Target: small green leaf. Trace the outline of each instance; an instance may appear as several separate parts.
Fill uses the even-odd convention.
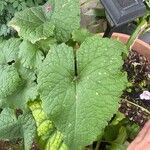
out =
[[[18,33],[19,35],[20,36],[27,40],[32,41],[30,42],[34,43],[42,39],[46,39],[51,36],[53,35],[54,27],[54,25],[50,22],[48,21],[47,17],[46,17],[42,7],[34,7],[32,8],[28,8],[21,12],[17,13],[16,14],[14,18],[9,22],[9,26],[13,27]]]
[[[10,75],[9,76],[10,81],[8,79],[7,81],[3,80],[4,79],[0,80],[1,81],[5,81],[6,85],[6,88],[8,88],[10,84],[6,83],[8,82],[8,80],[11,84],[12,81],[12,85],[9,87],[12,88],[12,92],[8,92],[7,96],[3,97],[5,96],[1,97],[2,106],[3,105],[7,105],[12,108],[17,109],[26,109],[27,107],[26,103],[30,100],[32,100],[36,99],[38,95],[37,86],[36,81],[35,83],[36,77],[34,71],[27,69],[21,66],[20,63],[16,63],[15,65],[14,63],[14,69],[17,70],[17,74],[18,72],[20,77],[21,75],[21,79],[17,87],[17,81],[15,84],[15,80],[12,77],[14,76]],[[6,71],[8,75],[8,73],[10,72]],[[13,66],[9,66],[10,68]],[[5,76],[6,78],[6,75]]]
[[[0,115],[0,139],[3,140],[7,140],[7,139],[11,140],[16,138],[20,138],[21,137],[20,128],[17,124],[17,119],[15,113],[12,109],[6,108],[5,108]]]
[[[126,126],[128,137],[130,140],[134,140],[135,138],[138,134],[140,130],[140,126],[139,126],[136,124],[129,124]]]
[[[123,126],[119,129],[119,133],[118,136],[114,142],[120,144],[120,145],[124,144],[127,139],[127,132],[125,127]]]
[[[53,38],[49,38],[45,40],[39,40],[41,41],[37,42],[38,47],[41,49],[47,54],[51,47],[54,47],[52,46],[57,45],[57,43],[56,39]]]
[[[21,129],[21,133],[22,137],[24,140],[24,150],[30,150],[32,144],[35,137],[36,131],[36,125],[33,117],[32,114],[28,113],[23,115],[17,120],[20,122]]]
[[[109,145],[111,146],[106,146],[106,150],[127,150],[128,145],[130,145],[128,143],[122,144],[122,145],[114,143],[115,144]]]
[[[107,141],[113,141],[117,138],[119,131],[119,127],[120,129],[119,125],[110,125],[106,127],[105,130],[103,138]]]
[[[24,82],[21,87],[17,89],[14,93],[2,100],[5,101],[9,104],[9,105],[11,108],[26,109],[27,109],[27,103],[28,101],[36,99],[38,95],[37,87],[36,83],[32,82],[30,82],[24,81]]]
[[[4,2],[2,0],[0,3],[0,12],[2,12],[4,10],[5,6]]]
[[[72,39],[77,42],[81,44],[81,43],[85,42],[84,41],[87,37],[91,37],[93,34],[89,32],[87,31],[89,30],[83,29],[80,29],[73,31],[72,35]]]
[[[19,3],[20,2],[16,1],[13,3],[13,7],[16,8],[18,7]]]
[[[146,3],[150,10],[150,0],[145,0]]]
[[[35,122],[31,114],[29,113],[21,115],[17,120],[17,118],[15,114],[15,111],[11,109],[7,108],[5,108],[0,115],[0,140],[10,140],[14,139],[23,138],[24,140],[24,150],[28,150],[30,149],[33,142],[33,140],[35,137],[36,129]]]
[[[115,116],[115,117],[111,123],[111,125],[116,125],[120,123],[120,121],[122,121],[125,117],[126,116],[122,113],[118,111]]]
[[[127,135],[126,128],[122,126],[119,130],[118,137],[117,136],[116,140],[113,141],[112,144],[106,147],[106,150],[126,150],[128,146],[128,143],[126,142],[127,138]]]
[[[0,98],[4,98],[10,95],[17,90],[17,88],[20,86],[21,80],[22,82],[21,78],[20,78],[16,68],[13,66],[3,65],[5,66],[0,65]]]
[[[13,65],[15,65],[15,69],[16,67],[22,79],[26,81],[31,81],[32,82],[36,80],[36,74],[35,76],[36,72],[35,69],[31,69],[23,67],[20,61],[17,62]]]
[[[38,68],[44,58],[42,51],[40,51],[38,47],[30,42],[28,41],[23,41],[20,45],[19,56],[20,60],[24,67],[32,69],[35,68],[35,69]]]
[[[103,39],[98,36],[94,36],[86,39],[76,53],[76,65],[73,58],[75,58],[73,49],[64,44],[57,46],[53,47],[49,53],[44,61],[43,65],[40,67],[38,79],[38,85],[41,98],[43,102],[43,107],[44,111],[48,114],[58,129],[64,136],[64,141],[68,146],[70,150],[79,150],[85,146],[92,143],[97,138],[108,123],[114,113],[116,113],[119,106],[118,102],[119,102],[122,91],[125,87],[127,80],[126,75],[120,71],[122,67],[123,61],[121,56],[122,52],[126,50],[126,47],[121,43],[115,40]],[[75,67],[78,70],[74,70]]]
[[[16,61],[17,59],[18,54],[19,50],[19,46],[21,42],[21,40],[16,38],[12,38],[8,40],[2,40],[4,41],[0,42],[0,64],[7,64],[9,62],[14,61],[12,60]]]

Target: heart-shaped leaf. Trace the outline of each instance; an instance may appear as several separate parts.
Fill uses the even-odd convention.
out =
[[[79,150],[83,147],[87,145],[92,143],[102,131],[118,108],[118,103],[123,90],[127,81],[126,75],[120,71],[123,63],[122,56],[121,57],[122,52],[126,50],[126,47],[121,43],[117,41],[113,40],[99,38],[98,36],[94,36],[85,40],[79,49],[75,50],[68,46],[64,44],[59,45],[52,48],[44,62],[40,70],[38,81],[38,85],[40,94],[43,101],[43,107],[45,112],[51,117],[59,131],[63,134],[65,142],[68,146],[70,150]]]

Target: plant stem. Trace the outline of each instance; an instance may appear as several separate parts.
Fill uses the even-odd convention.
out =
[[[128,50],[132,50],[131,49],[134,44],[136,40],[143,31],[147,28],[148,24],[146,20],[147,19],[142,19],[142,20],[138,26],[137,27],[133,34],[131,35],[127,43],[127,46]]]
[[[101,140],[99,140],[96,145],[96,146],[95,150],[99,150],[100,144],[101,144]]]
[[[126,99],[123,99],[123,101],[127,101],[126,102],[139,108],[143,111],[150,115],[150,111],[149,111],[143,107],[138,105],[139,104],[136,104]]]
[[[78,75],[78,73],[77,68],[78,70],[77,66],[77,62],[76,53],[76,49],[74,49],[74,61],[75,69],[74,67],[75,71],[75,77],[79,76]]]

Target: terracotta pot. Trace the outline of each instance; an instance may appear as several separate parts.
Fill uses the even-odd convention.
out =
[[[132,49],[136,51],[140,54],[148,58],[149,60],[150,58],[150,45],[149,45],[146,43],[138,39],[137,39],[135,43],[136,44],[134,44]],[[118,39],[124,43],[126,43],[128,40],[130,36],[125,34],[117,33],[113,33],[112,38],[117,39]]]

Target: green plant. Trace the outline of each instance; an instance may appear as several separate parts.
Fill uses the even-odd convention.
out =
[[[150,30],[150,1],[149,0],[145,0],[145,2],[147,6],[147,11],[146,15],[140,18],[139,18],[137,27],[133,34],[131,36],[127,44],[127,48],[130,49],[131,49],[135,41],[139,36],[141,34],[149,30]]]
[[[45,0],[3,0],[1,1],[0,2],[0,36],[5,36],[3,37],[9,36],[11,35],[12,37],[15,33],[14,30],[13,30],[7,26],[7,24],[12,18],[16,12],[23,10],[29,7],[37,6],[45,3],[47,1]]]
[[[126,73],[121,71],[123,62],[122,54],[127,52],[126,46],[122,43],[116,40],[108,39],[104,39],[85,30],[80,28],[80,8],[78,0],[50,0],[44,5],[26,9],[20,12],[16,13],[14,18],[9,22],[9,26],[13,27],[17,31],[20,38],[11,38],[8,40],[1,40],[0,47],[0,70],[1,74],[0,79],[0,102],[2,110],[0,116],[0,140],[24,139],[24,149],[29,150],[34,142],[43,150],[79,150],[99,139],[110,140],[108,141],[107,149],[124,147],[127,143],[127,130],[124,126],[124,115],[116,113],[119,107],[120,96],[127,83]],[[107,132],[113,128],[117,136],[114,138]],[[115,113],[116,117],[111,121]]]

